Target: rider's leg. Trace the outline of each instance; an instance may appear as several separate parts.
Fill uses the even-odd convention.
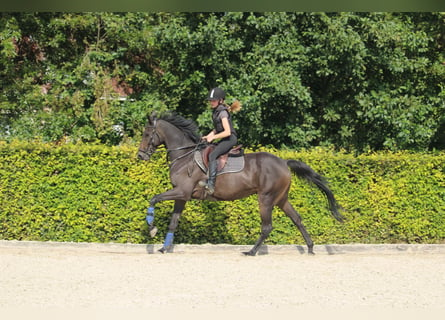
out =
[[[214,150],[210,153],[209,158],[209,178],[206,187],[208,194],[212,195],[214,193],[216,177],[217,173],[217,158],[221,155],[230,151],[231,148],[237,143],[237,139],[233,134],[227,138],[220,141]]]
[[[206,187],[208,194],[212,195],[214,193],[215,183],[217,172],[217,161],[216,159],[214,160],[209,160],[209,179],[208,179]]]

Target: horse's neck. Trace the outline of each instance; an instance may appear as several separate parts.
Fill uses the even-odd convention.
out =
[[[165,145],[168,151],[168,158],[172,166],[173,164],[177,165],[183,163],[183,161],[189,161],[190,151],[194,149],[182,148],[195,145],[192,140],[186,137],[182,131],[169,123],[165,122],[165,125],[162,126],[162,129],[159,130],[163,137]],[[186,154],[189,153],[189,156]]]
[[[171,124],[167,122],[162,122],[165,123],[160,130],[165,142],[164,142],[167,149],[172,150],[180,148],[186,146],[193,145],[193,142],[185,136],[183,132],[179,129]],[[183,153],[184,149],[180,152]],[[186,153],[188,151],[186,150],[185,150]]]

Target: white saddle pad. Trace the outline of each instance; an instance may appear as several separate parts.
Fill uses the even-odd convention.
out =
[[[245,163],[244,156],[236,157],[231,157],[229,156],[224,168],[216,174],[219,175],[227,173],[233,173],[242,171],[244,168]],[[200,151],[196,151],[194,154],[194,160],[203,172],[207,173],[207,169],[204,165],[202,160],[202,156]]]

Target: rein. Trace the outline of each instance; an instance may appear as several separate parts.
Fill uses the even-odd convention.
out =
[[[192,148],[194,149],[172,160],[171,161],[169,165],[171,167],[176,161],[181,159],[191,154],[197,150],[203,143],[199,143],[187,146],[183,146],[171,149],[161,150],[157,150],[154,146],[154,136],[157,135],[159,140],[159,136],[156,130],[156,126],[157,122],[155,119],[152,127],[154,129],[153,130],[150,141],[148,150],[143,152],[150,155],[157,153],[166,152],[168,154],[173,151],[178,151]],[[166,162],[168,163],[168,157]]]
[[[193,148],[192,150],[174,159],[170,162],[169,166],[172,166],[174,162],[183,158],[191,154],[196,151],[201,144],[200,143],[192,145],[180,147],[172,149],[166,149],[165,152],[166,150],[167,155],[172,151],[176,151],[188,149]],[[163,152],[164,150],[158,150],[160,151],[155,151],[158,152]]]

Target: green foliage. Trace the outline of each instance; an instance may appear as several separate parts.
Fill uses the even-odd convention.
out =
[[[57,145],[32,142],[0,142],[0,239],[67,241],[153,243],[161,243],[168,228],[173,201],[166,201],[157,205],[155,219],[159,232],[155,238],[150,238],[145,221],[145,215],[149,199],[154,195],[170,189],[169,175],[164,156],[157,153],[150,162],[136,161],[136,148],[132,146],[107,147],[102,145],[80,144]],[[271,152],[282,158],[301,160],[329,179],[331,189],[344,209],[345,223],[339,223],[330,215],[326,200],[318,189],[294,177],[290,192],[290,202],[301,215],[304,223],[316,243],[443,243],[445,235],[445,153],[382,152],[357,155],[321,148],[298,152],[258,147],[260,151]],[[260,222],[256,195],[232,202],[210,202],[188,201],[175,236],[176,243],[214,243],[253,244],[260,232]],[[267,244],[305,244],[293,223],[278,209],[273,212],[273,229]]]
[[[1,146],[1,173],[2,187],[0,196],[2,205],[1,213],[2,239],[73,241],[85,241],[100,242],[105,241],[128,242],[141,242],[145,240],[143,216],[133,213],[142,212],[146,203],[147,181],[144,171],[148,168],[133,160],[135,150],[122,147],[118,149],[96,146],[74,145],[55,147],[51,145],[15,142]]]
[[[444,41],[445,19],[443,13],[293,13],[277,12],[252,13],[246,12],[203,13],[96,13],[0,13],[0,82],[2,89],[0,100],[0,139],[40,139],[44,141],[102,142],[111,145],[137,140],[143,127],[146,115],[155,110],[171,109],[198,121],[202,131],[207,132],[211,125],[205,96],[210,88],[218,85],[226,89],[229,103],[234,99],[241,100],[244,109],[233,118],[243,144],[253,146],[260,144],[299,149],[317,146],[332,146],[350,151],[365,152],[371,150],[420,150],[445,149],[445,92]]]
[[[150,89],[150,78],[147,74],[150,61],[150,52],[148,48],[153,42],[151,32],[150,15],[142,13],[112,14],[108,13],[88,13],[84,14],[62,13],[5,13],[0,15],[0,48],[3,48],[2,65],[7,66],[1,72],[3,94],[0,98],[0,136],[5,139],[19,138],[32,140],[38,138],[48,141],[68,140],[90,142],[98,141],[110,144],[115,144],[137,136],[144,124],[147,115],[152,110],[162,108],[162,104],[153,89],[141,93],[141,88]]]

